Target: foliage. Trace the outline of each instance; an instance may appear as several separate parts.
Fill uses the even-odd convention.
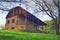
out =
[[[60,40],[60,36],[55,35],[51,34],[48,34],[36,33],[24,32],[20,31],[8,30],[0,30],[0,40]]]
[[[56,28],[54,26],[54,21],[52,20],[49,21],[47,20],[44,22],[48,25],[45,27],[47,32],[50,33],[55,34],[56,33],[55,30],[52,29]]]

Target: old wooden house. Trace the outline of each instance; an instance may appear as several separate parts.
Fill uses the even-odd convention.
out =
[[[24,9],[18,6],[16,7],[11,9],[6,17],[6,24],[5,29],[9,30],[14,29],[27,30],[34,31],[38,31],[39,30],[39,26],[41,26],[46,25],[46,24],[36,17]]]

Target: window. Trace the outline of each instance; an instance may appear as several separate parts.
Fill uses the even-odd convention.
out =
[[[15,20],[13,18],[12,22],[13,24]]]
[[[11,28],[14,29],[14,27]]]
[[[7,24],[9,24],[9,22],[11,21],[7,20]]]

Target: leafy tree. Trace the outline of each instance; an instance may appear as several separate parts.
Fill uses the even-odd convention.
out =
[[[39,11],[41,11],[46,14],[53,19],[54,22],[54,25],[56,30],[56,34],[59,35],[59,25],[60,25],[60,6],[59,6],[60,0],[51,0],[48,2],[48,0],[33,0],[39,8]],[[56,8],[58,10],[57,13],[53,11],[56,11]],[[59,13],[57,14],[57,13]],[[51,1],[51,2],[50,1]]]
[[[47,24],[45,28],[47,33],[56,33],[54,32],[53,31],[55,27],[54,26],[54,21],[52,20],[46,20],[45,23]]]

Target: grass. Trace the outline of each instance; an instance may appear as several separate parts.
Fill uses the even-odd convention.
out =
[[[60,40],[60,35],[49,34],[37,33],[25,32],[21,31],[9,30],[0,30],[0,40]]]

